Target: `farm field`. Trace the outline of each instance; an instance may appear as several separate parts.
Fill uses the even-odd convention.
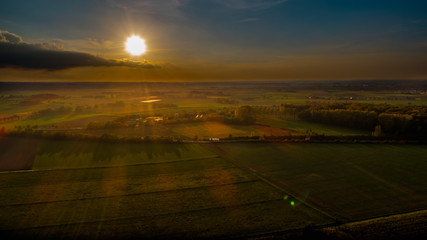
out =
[[[0,138],[0,172],[5,171],[29,170],[33,169],[32,168],[37,151],[38,140],[27,138]],[[25,149],[25,151],[22,150]]]
[[[326,236],[351,236],[352,239],[385,239],[389,240],[396,239],[394,240],[405,239],[425,239],[427,235],[425,227],[425,223],[427,220],[427,209],[414,212],[383,217],[344,224],[339,226],[329,227],[322,229]]]
[[[47,84],[33,83],[2,83],[0,91],[0,116],[17,114],[25,117],[19,121],[7,122],[0,122],[0,126],[4,126],[8,129],[12,129],[16,125],[34,125],[43,126],[53,124],[61,124],[73,127],[85,127],[89,118],[96,121],[96,118],[119,117],[128,114],[162,114],[186,111],[199,111],[246,105],[256,105],[269,106],[289,103],[296,104],[319,103],[366,103],[410,105],[427,105],[427,96],[420,91],[412,93],[403,94],[397,85],[394,90],[382,91],[347,91],[347,84],[360,89],[360,83],[354,81],[341,86],[339,90],[328,90],[334,86],[326,82],[322,83],[298,82],[280,82],[272,83],[252,82],[220,84],[216,83],[122,83],[118,84],[106,83],[51,83]],[[57,109],[62,107],[82,110],[60,115],[35,118],[25,118],[37,111],[48,109]],[[161,104],[156,106],[156,102],[143,102],[147,99],[156,99]],[[225,99],[229,101],[221,102],[217,99]]]
[[[72,133],[99,136],[103,134],[109,134],[121,137],[134,137],[157,136],[168,136],[181,137],[187,139],[193,139],[196,137],[199,139],[206,139],[214,137],[217,138],[226,138],[231,135],[234,137],[259,136],[272,136],[270,135],[279,136],[295,135],[297,132],[266,125],[256,124],[247,125],[227,124],[222,122],[208,121],[204,121],[202,122],[179,123],[175,124],[161,124],[144,126],[140,126],[136,128],[124,128],[102,129],[83,129],[81,128],[65,130],[61,129],[50,130],[50,132],[62,132],[64,131]]]
[[[0,83],[0,118],[0,234],[17,238],[92,238],[109,239],[142,237],[163,239],[176,238],[247,238],[315,229],[354,232],[350,224],[361,221],[423,211],[427,208],[426,147],[414,143],[425,143],[425,102],[427,98],[422,83],[413,83],[415,88],[400,89],[399,85],[393,86],[386,91],[364,90],[360,83],[349,81],[342,85],[337,83],[320,85],[307,82],[288,82],[268,83],[256,82],[234,83],[111,83],[51,83],[46,85],[34,83]],[[309,139],[316,134],[329,136],[319,138],[321,143],[266,143],[275,139]],[[379,105],[353,104],[358,102],[375,102]],[[380,89],[382,82],[374,82],[375,89]],[[377,226],[363,223],[370,231]],[[418,220],[414,228],[423,225],[423,220]],[[337,143],[343,139],[354,144]],[[363,139],[372,144],[361,144]],[[371,111],[376,113],[369,119]],[[386,142],[402,143],[393,145]]]
[[[427,164],[424,160],[427,151],[423,146],[413,145],[341,144],[277,144],[255,143],[179,144],[122,144],[64,141],[31,140],[35,149],[28,158],[16,154],[15,162],[33,160],[32,171],[0,172],[0,232],[14,237],[34,235],[38,238],[71,237],[97,237],[106,238],[143,236],[160,238],[169,236],[207,238],[249,236],[302,228],[310,224],[321,225],[333,223],[337,220],[347,222],[425,209],[427,205],[427,193],[425,188]],[[0,158],[3,163],[6,156],[13,156],[11,152],[20,152],[12,145],[24,143],[7,138],[0,141],[9,141],[9,153],[2,153]]]
[[[332,223],[333,219],[303,204],[296,205],[290,204],[294,199],[269,184],[198,145],[179,144],[185,149],[179,158],[176,154],[155,156],[150,160],[142,158],[138,165],[108,166],[108,162],[102,167],[89,167],[82,161],[58,163],[62,159],[53,157],[36,159],[34,169],[44,166],[53,170],[37,170],[22,172],[0,172],[0,217],[0,233],[11,237],[32,236],[39,238],[54,238],[95,237],[106,238],[143,236],[149,238],[183,237],[214,238],[224,236],[233,237],[253,235],[303,227],[312,223],[319,225]],[[72,142],[64,142],[59,151],[64,152],[73,149],[77,154],[86,150],[77,150]],[[43,150],[48,143],[40,143],[37,154],[41,156],[48,154]],[[125,153],[116,148],[109,147],[120,155]],[[139,149],[144,157],[148,146]],[[164,150],[171,146],[157,146]],[[72,169],[61,169],[69,166]],[[187,159],[191,155],[194,159]],[[162,161],[152,162],[157,159]]]
[[[278,128],[268,126],[256,125],[239,125],[227,124],[219,122],[200,122],[202,123],[177,124],[169,126],[171,130],[178,135],[192,138],[193,137],[197,136],[204,139],[212,137],[217,137],[224,138],[229,137],[230,133],[233,137],[249,136],[278,135],[281,136],[290,134],[290,131]]]
[[[338,135],[369,135],[371,132],[360,130],[334,126],[323,124],[314,123],[301,120],[296,120],[282,119],[271,117],[267,118],[261,118],[257,119],[258,123],[267,125],[271,127],[282,129],[287,129],[291,131],[300,133],[304,133],[308,130],[310,130],[314,133],[318,134],[331,135],[337,136]]]
[[[302,201],[320,208],[342,220],[356,220],[424,209],[427,207],[427,190],[425,186],[427,179],[427,162],[425,158],[427,151],[424,145],[394,145],[364,144],[253,144],[249,147],[245,144],[234,143],[228,144],[207,145],[209,148],[221,156],[285,189]]]
[[[236,240],[427,240],[427,1],[205,0],[184,0],[2,1],[0,9],[0,240],[30,239],[34,240],[127,239],[171,240],[175,239]]]
[[[73,141],[56,142],[50,141],[41,141],[34,161],[33,168],[35,170],[70,168],[100,167],[109,166],[117,166],[156,163],[176,161],[181,161],[197,159],[208,159],[216,156],[198,145],[180,144],[123,144],[75,142]]]

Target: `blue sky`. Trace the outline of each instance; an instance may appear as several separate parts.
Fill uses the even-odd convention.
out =
[[[159,79],[179,78],[198,79],[243,79],[248,78],[269,79],[352,79],[427,78],[427,73],[422,66],[426,63],[427,43],[427,1],[337,0],[178,0],[122,0],[28,1],[17,0],[0,2],[0,30],[18,35],[26,42],[31,44],[42,43],[55,44],[66,50],[83,52],[111,59],[125,59],[129,57],[123,49],[123,44],[127,37],[133,34],[141,35],[146,41],[148,52],[134,61],[145,61],[160,66],[156,71],[129,69],[129,76]],[[18,70],[2,69],[12,76],[21,74]],[[125,71],[113,66],[109,71]],[[66,73],[53,73],[60,78]],[[99,68],[95,68],[91,76],[95,76]],[[91,72],[88,70],[79,70],[74,72]],[[397,71],[396,66],[400,66],[401,70]]]

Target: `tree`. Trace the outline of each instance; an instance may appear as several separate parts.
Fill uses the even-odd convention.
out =
[[[0,130],[0,138],[4,136],[6,131],[5,132],[5,127],[3,126]]]
[[[381,125],[377,125],[375,128],[374,133],[373,131],[373,136],[378,137],[383,136],[383,133],[381,129]]]
[[[255,118],[253,116],[253,112],[251,107],[249,106],[242,106],[238,108],[237,108],[234,113],[234,117],[240,122],[246,124],[250,124],[254,122],[255,120]]]

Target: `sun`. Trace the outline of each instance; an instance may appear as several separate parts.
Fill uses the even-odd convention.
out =
[[[146,48],[145,41],[141,38],[138,36],[134,36],[136,35],[129,37],[126,42],[126,51],[130,53],[132,55],[139,55],[143,54],[146,50]]]

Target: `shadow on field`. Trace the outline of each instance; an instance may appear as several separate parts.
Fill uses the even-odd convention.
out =
[[[42,163],[48,165],[43,168],[49,168],[54,167],[58,164],[72,165],[87,164],[92,165],[91,163],[97,166],[107,164],[121,158],[120,162],[126,163],[155,162],[162,159],[179,159],[192,149],[186,144],[158,144],[154,143],[150,144],[146,143],[142,144],[132,143],[107,143],[80,141],[53,141],[37,139],[23,138],[14,138],[8,137],[6,138],[0,138],[0,171],[7,171],[30,170]]]
[[[149,160],[159,158],[168,154],[172,154],[179,158],[181,157],[181,153],[185,151],[189,151],[187,144],[157,144],[155,143],[151,144],[123,143],[125,144],[115,143],[83,142],[73,141],[60,141],[56,142],[48,141],[44,141],[43,144],[39,144],[37,155],[55,155],[68,156],[78,154],[93,154],[91,161],[94,162],[111,162],[113,158],[133,155],[137,155],[143,153],[145,154]]]
[[[24,170],[28,170],[32,169],[33,164],[37,150],[38,145],[38,141],[34,139],[30,139],[10,138],[0,138],[0,171],[9,171]]]

